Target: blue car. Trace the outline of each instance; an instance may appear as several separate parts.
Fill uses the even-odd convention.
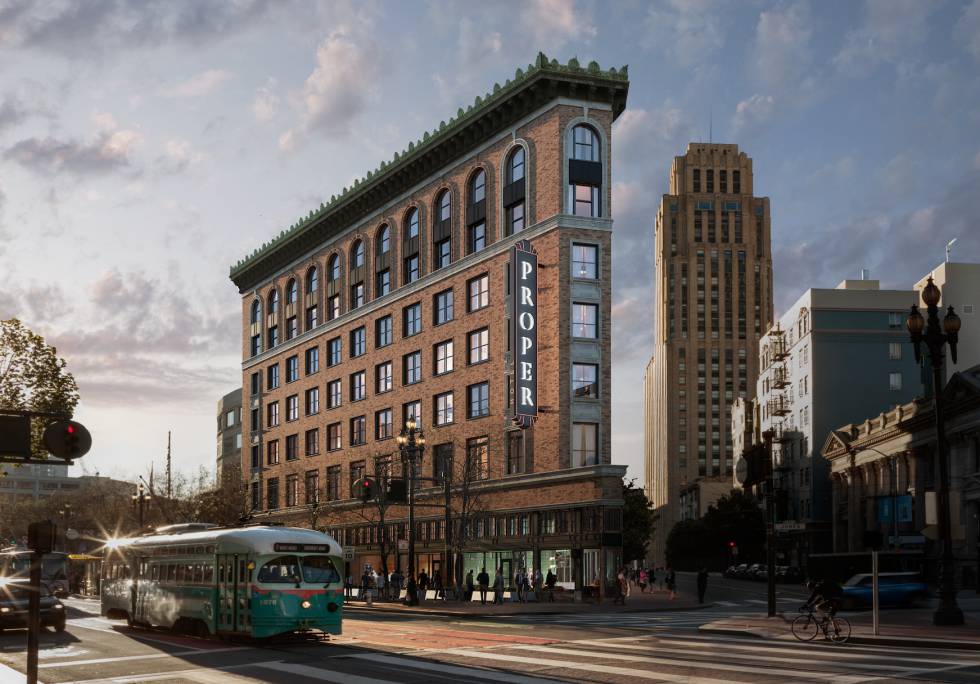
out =
[[[927,596],[927,587],[920,574],[915,572],[892,572],[890,573],[879,573],[879,598],[881,606],[908,606]],[[873,602],[872,593],[873,574],[868,573],[854,575],[843,586],[842,607],[847,610],[871,607]]]

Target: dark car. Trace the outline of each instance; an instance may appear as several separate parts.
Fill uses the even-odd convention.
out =
[[[748,566],[743,572],[739,573],[738,577],[741,579],[755,579],[757,573],[760,569],[764,568],[764,564],[759,563],[755,563]]]
[[[28,582],[24,580],[5,580],[0,577],[0,632],[7,628],[26,628],[28,624],[28,611],[31,588]],[[42,627],[49,626],[54,627],[56,631],[63,632],[66,627],[66,614],[64,605],[42,585],[40,589],[40,621]]]
[[[881,605],[908,606],[927,596],[927,587],[921,576],[915,572],[879,573],[879,598]],[[850,578],[843,586],[843,595],[842,604],[845,609],[852,609],[872,606],[873,601],[872,592],[873,578],[871,574],[857,574]]]
[[[796,566],[777,566],[776,571],[776,581],[782,583],[801,583],[803,579],[802,571]]]
[[[735,577],[736,572],[738,568],[738,565],[731,565],[724,571],[723,576],[726,578],[731,578]]]
[[[737,578],[743,578],[745,573],[749,566],[743,563],[735,566],[733,571],[730,577]]]

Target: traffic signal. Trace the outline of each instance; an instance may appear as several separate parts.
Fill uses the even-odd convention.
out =
[[[728,547],[732,549],[733,549],[737,546],[736,541],[732,540],[728,542]]]
[[[80,423],[68,420],[69,421],[59,421],[48,425],[43,434],[43,442],[45,447],[52,455],[65,460],[69,460],[83,456],[90,450],[92,442],[90,432]]]
[[[361,499],[363,503],[369,503],[377,498],[379,493],[376,480],[369,477],[363,477],[354,484],[358,489],[357,496]]]

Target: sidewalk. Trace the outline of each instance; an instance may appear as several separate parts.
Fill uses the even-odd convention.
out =
[[[980,650],[980,617],[975,613],[966,613],[965,625],[956,627],[941,627],[932,625],[933,609],[882,610],[878,636],[873,634],[872,615],[870,611],[844,614],[853,627],[849,643],[950,649]],[[721,619],[699,626],[701,633],[746,636],[795,642],[795,638],[790,631],[790,623],[799,614],[787,612],[769,618],[763,615],[743,616]]]
[[[575,604],[570,596],[556,597],[555,602],[534,602],[522,603],[511,601],[496,605],[490,603],[493,594],[488,594],[488,603],[482,606],[480,602],[431,599],[423,601],[420,606],[406,606],[399,602],[387,601],[376,601],[370,608],[360,599],[346,600],[343,609],[365,614],[373,612],[389,614],[402,614],[477,618],[489,615],[505,616],[531,614],[537,615],[646,612],[655,611],[692,610],[709,607],[710,603],[699,605],[694,598],[679,593],[674,600],[670,600],[666,592],[642,593],[634,590],[624,606],[614,604],[611,597],[598,604],[592,599]]]

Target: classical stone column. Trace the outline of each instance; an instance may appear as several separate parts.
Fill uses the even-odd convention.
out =
[[[847,485],[847,506],[848,510],[847,533],[847,551],[860,551],[862,533],[860,507],[860,479],[858,469],[852,466],[846,473]]]

